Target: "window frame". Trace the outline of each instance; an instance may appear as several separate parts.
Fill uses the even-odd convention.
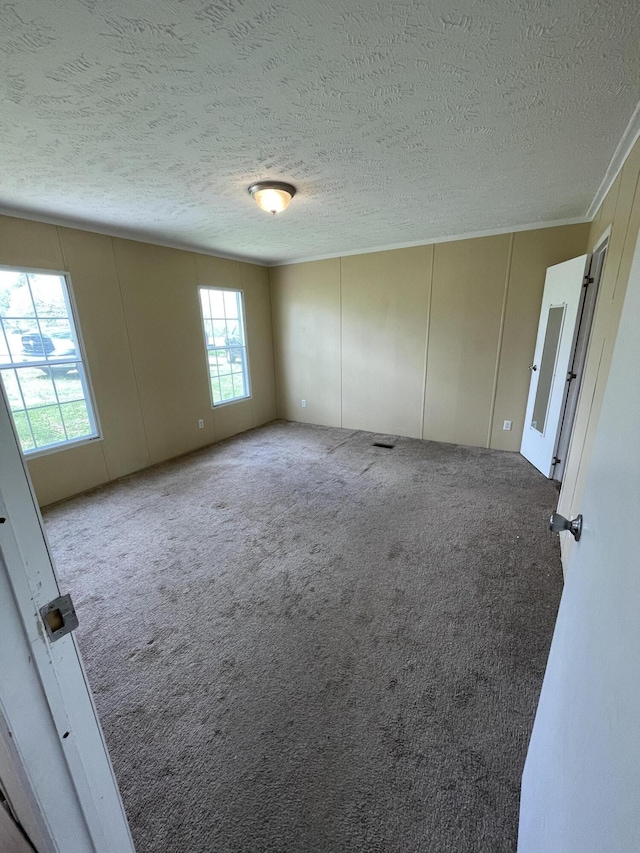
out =
[[[18,265],[0,264],[0,271],[5,271],[29,274],[57,276],[64,279],[66,288],[66,295],[69,311],[69,317],[73,322],[77,346],[77,357],[73,361],[82,363],[84,375],[83,387],[89,420],[95,434],[72,439],[68,439],[45,447],[23,450],[13,416],[13,412],[7,399],[7,403],[18,444],[25,459],[31,459],[103,440],[103,434],[95,397],[92,380],[87,357],[70,273],[68,271],[46,268],[37,268]],[[38,367],[39,363],[30,361],[29,366]],[[46,359],[41,363],[45,366],[52,366]],[[9,366],[1,369],[13,369]]]
[[[198,300],[198,308],[201,320],[207,377],[211,405],[213,410],[239,403],[252,399],[252,387],[250,371],[250,361],[246,319],[246,313],[245,292],[243,288],[199,284],[197,288]],[[247,392],[244,396],[218,402],[214,400],[208,353],[207,334],[205,321],[211,318],[205,318],[202,306],[201,291],[211,291],[228,292],[240,295],[241,299],[239,321],[241,321],[244,339],[245,367],[244,375]],[[216,349],[232,349],[233,347],[223,346]]]

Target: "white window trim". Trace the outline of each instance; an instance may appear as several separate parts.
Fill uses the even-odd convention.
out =
[[[85,383],[89,415],[95,429],[95,435],[86,436],[61,442],[41,448],[36,448],[22,452],[26,459],[30,459],[104,440],[90,371],[80,324],[71,276],[68,271],[40,268],[34,268],[17,265],[10,265],[0,264],[0,270],[20,273],[59,276],[64,278],[71,315],[74,325],[80,358],[84,369]]]
[[[85,437],[65,441],[52,445],[27,451],[22,451],[27,460],[60,452],[73,449],[96,442],[100,442],[105,439],[101,434],[93,436]]]
[[[245,290],[241,288],[221,286],[212,284],[207,285],[201,284],[198,288],[198,309],[200,314],[205,356],[205,363],[207,367],[207,380],[212,409],[218,409],[222,407],[242,403],[252,399],[252,387],[249,348],[247,331]],[[244,346],[246,358],[246,372],[245,379],[248,389],[248,395],[216,403],[213,398],[213,394],[209,369],[207,339],[205,320],[202,309],[200,294],[201,290],[215,290],[242,294],[242,319],[244,338]]]

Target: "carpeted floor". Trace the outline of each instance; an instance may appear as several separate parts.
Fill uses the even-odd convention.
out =
[[[52,507],[44,517],[64,590],[73,592],[80,620],[78,636],[139,853],[498,853],[515,850],[519,783],[561,589],[558,543],[545,527],[557,497],[554,486],[516,454],[278,422]],[[393,450],[371,446],[376,439],[396,442]]]

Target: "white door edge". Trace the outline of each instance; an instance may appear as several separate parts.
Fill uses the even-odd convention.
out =
[[[9,412],[4,390],[0,384],[0,516],[7,520],[0,525],[0,572],[10,593],[3,602],[3,608],[13,609],[28,645],[31,669],[16,663],[16,671],[3,673],[4,678],[16,678],[39,682],[41,695],[36,708],[15,707],[12,691],[4,690],[2,713],[29,785],[52,839],[53,849],[65,853],[133,853],[134,849],[126,817],[74,636],[68,635],[51,644],[45,637],[38,609],[59,595],[58,583],[53,569],[40,514]],[[36,747],[34,731],[25,730],[28,709],[40,722],[35,734],[42,738],[41,751]],[[45,755],[47,751],[54,764],[47,765]]]

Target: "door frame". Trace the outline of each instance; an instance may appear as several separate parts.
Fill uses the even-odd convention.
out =
[[[15,817],[41,853],[114,853],[134,853],[133,842],[74,635],[69,634],[52,643],[46,638],[39,609],[60,594],[39,509],[13,424],[4,390],[0,381],[0,519],[0,617],[3,625],[2,660],[0,687],[0,778]]]
[[[583,296],[579,310],[579,319],[568,373],[576,378],[568,382],[563,403],[558,436],[554,453],[554,461],[550,478],[561,483],[563,478],[572,437],[589,347],[591,335],[603,273],[608,252],[611,227],[610,225],[597,242],[591,254],[588,276],[592,280],[584,289]]]

